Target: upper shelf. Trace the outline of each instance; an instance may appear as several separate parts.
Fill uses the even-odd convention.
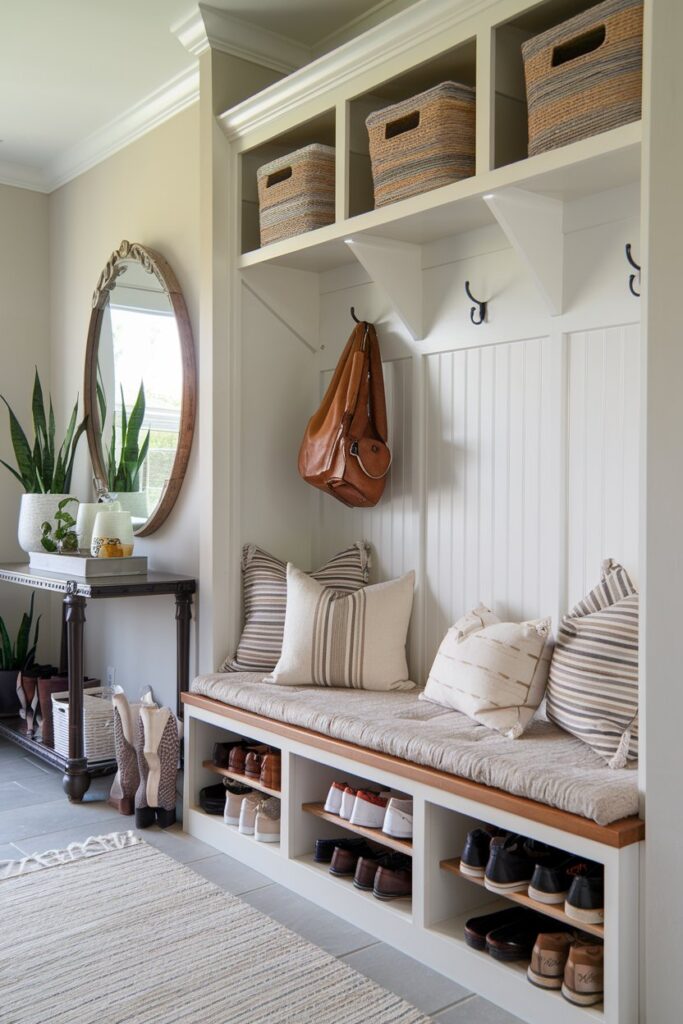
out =
[[[239,257],[237,264],[240,269],[261,265],[280,265],[308,271],[325,271],[356,260],[344,240],[370,235],[413,244],[423,244],[496,222],[493,214],[483,199],[497,190],[514,186],[536,194],[569,201],[635,182],[640,179],[642,122],[635,122],[594,137],[474,176],[444,187],[412,197],[246,253]]]

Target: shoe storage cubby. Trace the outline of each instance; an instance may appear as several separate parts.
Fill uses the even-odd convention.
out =
[[[246,721],[232,720],[202,708],[186,706],[185,830],[458,982],[496,1002],[532,1024],[575,1024],[591,1021],[607,1024],[637,1024],[635,985],[637,961],[638,907],[632,896],[638,885],[639,843],[622,844],[621,836],[579,818],[469,783],[473,796],[446,791],[428,783],[433,773],[416,768],[417,777],[411,778],[410,767],[379,755],[358,759],[355,747],[344,753],[345,744],[334,741],[316,747],[306,741],[317,734],[245,714]],[[605,973],[603,1006],[577,1007],[555,991],[532,986],[526,975],[527,961],[503,962],[468,946],[464,939],[464,923],[470,918],[517,905],[530,906],[523,892],[501,896],[486,889],[480,880],[462,875],[458,863],[469,831],[485,825],[528,838],[605,867],[604,924],[579,929],[604,942]],[[280,845],[255,842],[198,807],[199,788],[216,780],[218,774],[208,766],[215,741],[246,738],[282,751],[281,834]],[[358,837],[366,838],[374,849],[395,849],[412,857],[412,897],[384,901],[354,886],[352,876],[337,877],[329,873],[329,864],[315,862],[315,840]],[[329,790],[334,781],[410,797],[413,801],[413,836],[411,844],[393,843],[378,829],[365,829],[322,810]],[[558,907],[531,907],[544,914],[552,931],[565,922]],[[529,811],[529,816],[506,809],[509,801]],[[493,793],[493,805],[486,802]]]

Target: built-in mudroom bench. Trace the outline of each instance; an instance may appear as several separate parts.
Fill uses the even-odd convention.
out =
[[[291,722],[319,713],[321,694],[293,701],[273,694],[274,686],[253,680],[235,683],[227,675],[197,679],[191,693],[183,695],[185,714],[184,830],[495,1002],[533,1024],[598,1021],[608,1024],[634,1024],[638,1018],[638,884],[644,824],[636,815],[601,825],[586,817],[326,734]],[[468,831],[482,824],[509,830],[605,866],[604,924],[588,925],[585,930],[605,942],[605,1005],[586,1008],[571,1005],[557,993],[536,988],[526,978],[526,964],[505,964],[467,946],[462,935],[466,919],[517,902],[572,926],[561,908],[538,904],[521,893],[502,900],[459,871],[458,859]],[[264,744],[282,753],[282,789],[264,791],[281,799],[281,835],[279,844],[259,842],[199,807],[199,791],[228,773],[212,764],[213,744],[241,738]],[[384,902],[354,887],[351,879],[334,877],[313,855],[316,839],[358,835],[413,858],[413,896]],[[413,797],[414,831],[412,841],[390,839],[380,831],[354,825],[322,809],[329,787],[336,779],[357,787],[371,785]],[[566,770],[564,798],[576,801],[582,774],[594,797],[583,796],[598,814],[610,816],[609,808],[637,806],[637,793],[626,771],[611,779],[609,768],[596,768],[590,757],[572,773]],[[496,740],[502,758],[517,757],[522,773],[536,741],[556,748],[559,766],[568,753],[564,740],[540,727],[525,741]],[[238,694],[238,703],[248,706],[259,700],[281,703],[280,718],[268,717],[196,692],[213,688]],[[337,710],[346,696],[357,697],[350,720],[363,716],[363,701],[379,695],[341,693],[333,699]],[[456,718],[468,737],[482,730],[453,711],[445,724]],[[421,707],[414,695],[402,695],[404,712]],[[375,725],[372,714],[364,725]],[[509,753],[517,742],[517,756]],[[392,701],[398,695],[381,694]]]

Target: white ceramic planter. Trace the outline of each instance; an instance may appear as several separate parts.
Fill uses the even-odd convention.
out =
[[[60,502],[70,496],[66,494],[22,494],[18,527],[18,540],[20,548],[26,552],[44,550],[41,544],[42,530],[42,523],[47,520],[54,524],[54,518]],[[67,507],[70,514],[76,519],[77,506],[72,503]]]

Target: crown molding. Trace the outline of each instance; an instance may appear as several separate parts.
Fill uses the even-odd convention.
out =
[[[229,139],[236,139],[265,126],[294,109],[305,100],[309,101],[338,88],[358,73],[359,67],[371,67],[401,55],[419,45],[448,32],[464,20],[493,5],[498,0],[421,0],[417,4],[370,28],[366,32],[324,55],[227,111],[217,119]]]
[[[310,48],[286,37],[253,25],[209,5],[202,3],[186,17],[171,26],[171,31],[185,48],[192,54],[197,57],[210,48],[263,66],[280,73],[287,74],[307,64],[312,59],[312,52]]]
[[[7,161],[0,161],[0,184],[12,187],[25,189],[42,193],[48,193],[50,189],[49,183],[44,173],[40,168]]]
[[[49,164],[47,171],[50,192],[106,159],[193,104],[199,99],[199,72],[196,66],[178,75],[121,115],[78,143]]]

